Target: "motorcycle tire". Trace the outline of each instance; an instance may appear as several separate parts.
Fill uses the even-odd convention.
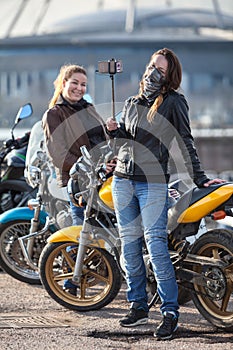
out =
[[[14,278],[20,281],[30,284],[36,285],[40,285],[41,283],[39,275],[38,270],[33,270],[26,262],[19,244],[18,238],[23,236],[29,234],[31,224],[31,220],[16,220],[4,224],[0,224],[0,264],[4,271],[10,275]],[[42,244],[43,246],[47,243],[42,243],[41,240],[35,250],[34,248],[33,262],[38,266],[39,256],[38,250],[42,250]]]
[[[71,294],[71,290],[64,289],[64,281],[68,279],[71,283],[75,261],[77,254],[78,245],[74,246],[74,242],[59,242],[57,243],[48,243],[41,253],[39,264],[40,277],[44,287],[50,296],[58,303],[66,308],[76,311],[83,312],[99,309],[109,304],[117,295],[121,287],[122,279],[120,271],[114,258],[107,250],[91,246],[87,248],[85,255],[80,285],[78,284]]]
[[[210,277],[215,282],[207,282],[205,286],[195,283],[194,284],[195,293],[191,296],[196,307],[205,319],[216,327],[231,331],[233,330],[233,283],[232,279],[233,269],[233,231],[222,229],[213,229],[215,230],[209,231],[200,237],[193,245],[191,250],[191,254],[195,254],[199,256],[208,257],[212,257],[216,259],[220,259],[226,265],[223,267],[209,267],[202,272],[206,277]],[[195,271],[200,273],[200,269],[198,266]]]

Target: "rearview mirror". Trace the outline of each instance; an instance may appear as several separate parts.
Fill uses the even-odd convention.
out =
[[[16,116],[15,123],[15,125],[19,123],[22,119],[28,118],[32,114],[33,110],[32,111],[32,106],[29,102],[28,104],[26,104],[20,108]]]

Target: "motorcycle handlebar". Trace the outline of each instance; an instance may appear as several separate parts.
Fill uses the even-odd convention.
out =
[[[30,135],[30,132],[26,132],[24,136],[20,138],[14,139],[13,138],[8,140],[4,142],[4,148],[6,148],[10,150],[12,147],[16,149],[23,147],[24,145],[28,143]]]
[[[4,141],[3,146],[4,144],[4,148],[9,148],[13,146],[15,142],[15,140],[14,139],[11,139]]]
[[[12,138],[5,141],[4,142],[2,147],[0,151],[0,163],[2,163],[9,152],[14,149],[18,149],[23,147],[27,145],[29,140],[30,134],[30,132],[27,132],[23,137],[16,139]]]
[[[26,132],[24,136],[15,140],[16,141],[15,148],[20,148],[24,146],[28,143],[30,136],[30,132]]]

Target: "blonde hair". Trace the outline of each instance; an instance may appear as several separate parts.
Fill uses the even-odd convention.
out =
[[[160,105],[162,104],[163,100],[163,95],[161,94],[158,95],[160,96],[157,96],[147,115],[147,120],[151,123],[152,123],[157,112]]]
[[[53,108],[56,103],[60,94],[62,93],[63,87],[63,82],[64,80],[68,80],[74,73],[81,73],[87,76],[86,70],[81,66],[77,65],[70,64],[66,65],[63,65],[60,69],[60,71],[56,79],[53,84],[55,89],[53,96],[49,103],[49,108]]]
[[[177,90],[179,87],[181,83],[182,77],[182,70],[181,65],[178,58],[171,49],[164,48],[160,50],[159,50],[152,55],[150,61],[150,62],[153,61],[156,55],[162,55],[167,59],[168,63],[168,67],[163,85],[162,86],[161,93],[156,98],[147,115],[147,119],[150,123],[153,122],[155,116],[157,112],[160,105],[162,104],[163,100],[163,94],[171,90]],[[142,96],[144,87],[144,83],[143,81],[146,74],[146,70],[145,72],[140,83],[139,97],[140,96]]]

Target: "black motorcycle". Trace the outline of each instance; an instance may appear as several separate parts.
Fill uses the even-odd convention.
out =
[[[24,177],[25,161],[28,142],[29,140],[30,132],[25,133],[23,137],[19,138],[15,138],[13,132],[15,128],[21,120],[30,117],[33,111],[30,103],[29,103],[21,107],[16,115],[15,122],[11,130],[11,138],[5,141],[0,149],[0,214],[12,208],[25,205],[29,198],[34,198],[37,190],[28,185]]]

